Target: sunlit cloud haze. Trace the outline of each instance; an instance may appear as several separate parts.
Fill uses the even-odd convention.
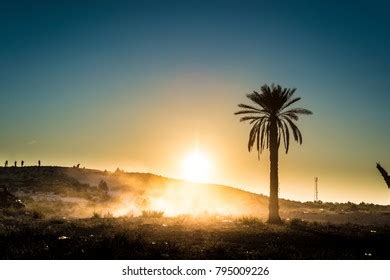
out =
[[[380,1],[314,4],[310,1],[292,4],[288,2],[275,4],[258,1],[73,1],[36,2],[32,1],[3,1],[0,11],[0,128],[0,161],[24,160],[27,165],[34,164],[40,159],[44,165],[73,165],[78,163],[89,168],[149,172],[175,178],[183,178],[183,162],[196,148],[206,155],[212,168],[207,176],[211,182],[229,185],[268,195],[269,177],[269,155],[265,151],[258,162],[256,153],[249,154],[247,150],[248,124],[239,123],[235,113],[238,103],[248,103],[244,95],[266,83],[280,83],[283,87],[297,87],[297,96],[303,97],[300,105],[313,111],[315,115],[301,118],[299,123],[303,136],[303,145],[292,144],[288,156],[280,150],[280,197],[289,199],[313,200],[314,177],[319,177],[319,199],[326,201],[361,201],[390,204],[390,195],[375,166],[378,160],[390,171],[390,112],[388,108],[390,101],[390,43],[388,5]]]

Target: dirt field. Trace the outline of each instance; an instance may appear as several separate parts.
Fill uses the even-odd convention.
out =
[[[0,258],[5,259],[390,259],[390,254],[387,249],[390,244],[390,226],[365,226],[349,224],[338,225],[330,224],[310,223],[295,219],[278,226],[264,224],[259,219],[247,217],[235,219],[228,217],[213,217],[193,218],[186,216],[171,218],[136,217],[130,218],[96,218],[71,220],[65,219],[41,219],[37,217],[23,216],[8,218],[3,216],[0,223]]]

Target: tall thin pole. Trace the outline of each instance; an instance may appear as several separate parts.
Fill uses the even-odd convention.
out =
[[[314,180],[314,184],[315,182],[314,187],[314,202],[317,202],[318,200],[318,177],[315,177]]]

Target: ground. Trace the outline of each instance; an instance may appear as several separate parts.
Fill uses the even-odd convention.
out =
[[[124,218],[96,217],[85,219],[42,219],[33,215],[24,214],[17,218],[3,217],[0,226],[0,257],[4,259],[386,259],[390,258],[389,246],[390,226],[366,226],[350,224],[337,225],[324,223],[305,222],[296,218],[281,225],[268,225],[256,218],[246,217],[238,218],[209,216],[194,218],[187,216],[171,218],[157,217],[128,217]]]
[[[270,225],[266,223],[268,210],[268,197],[225,186],[188,183],[151,174],[116,172],[60,167],[33,167],[15,168],[0,168],[0,186],[22,200],[26,208],[14,209],[3,203],[0,207],[0,258],[5,259],[390,259],[390,206],[359,203],[302,202],[280,199],[280,211],[284,225]]]

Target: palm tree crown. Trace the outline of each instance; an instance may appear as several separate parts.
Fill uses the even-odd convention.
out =
[[[266,84],[261,87],[261,93],[254,91],[246,96],[256,105],[252,106],[244,104],[239,104],[238,106],[243,109],[234,114],[238,115],[242,114],[246,115],[239,120],[242,121],[248,121],[253,125],[249,135],[248,148],[250,152],[256,142],[256,146],[258,153],[258,157],[265,148],[268,149],[270,144],[270,139],[271,123],[276,123],[277,127],[277,144],[279,148],[281,137],[284,144],[285,152],[288,153],[290,141],[290,129],[295,141],[302,145],[302,134],[294,122],[298,120],[298,115],[309,115],[313,113],[309,110],[301,108],[295,108],[289,109],[288,107],[301,99],[300,97],[293,97],[296,88],[283,88],[279,85],[275,86],[273,83],[270,87]]]

